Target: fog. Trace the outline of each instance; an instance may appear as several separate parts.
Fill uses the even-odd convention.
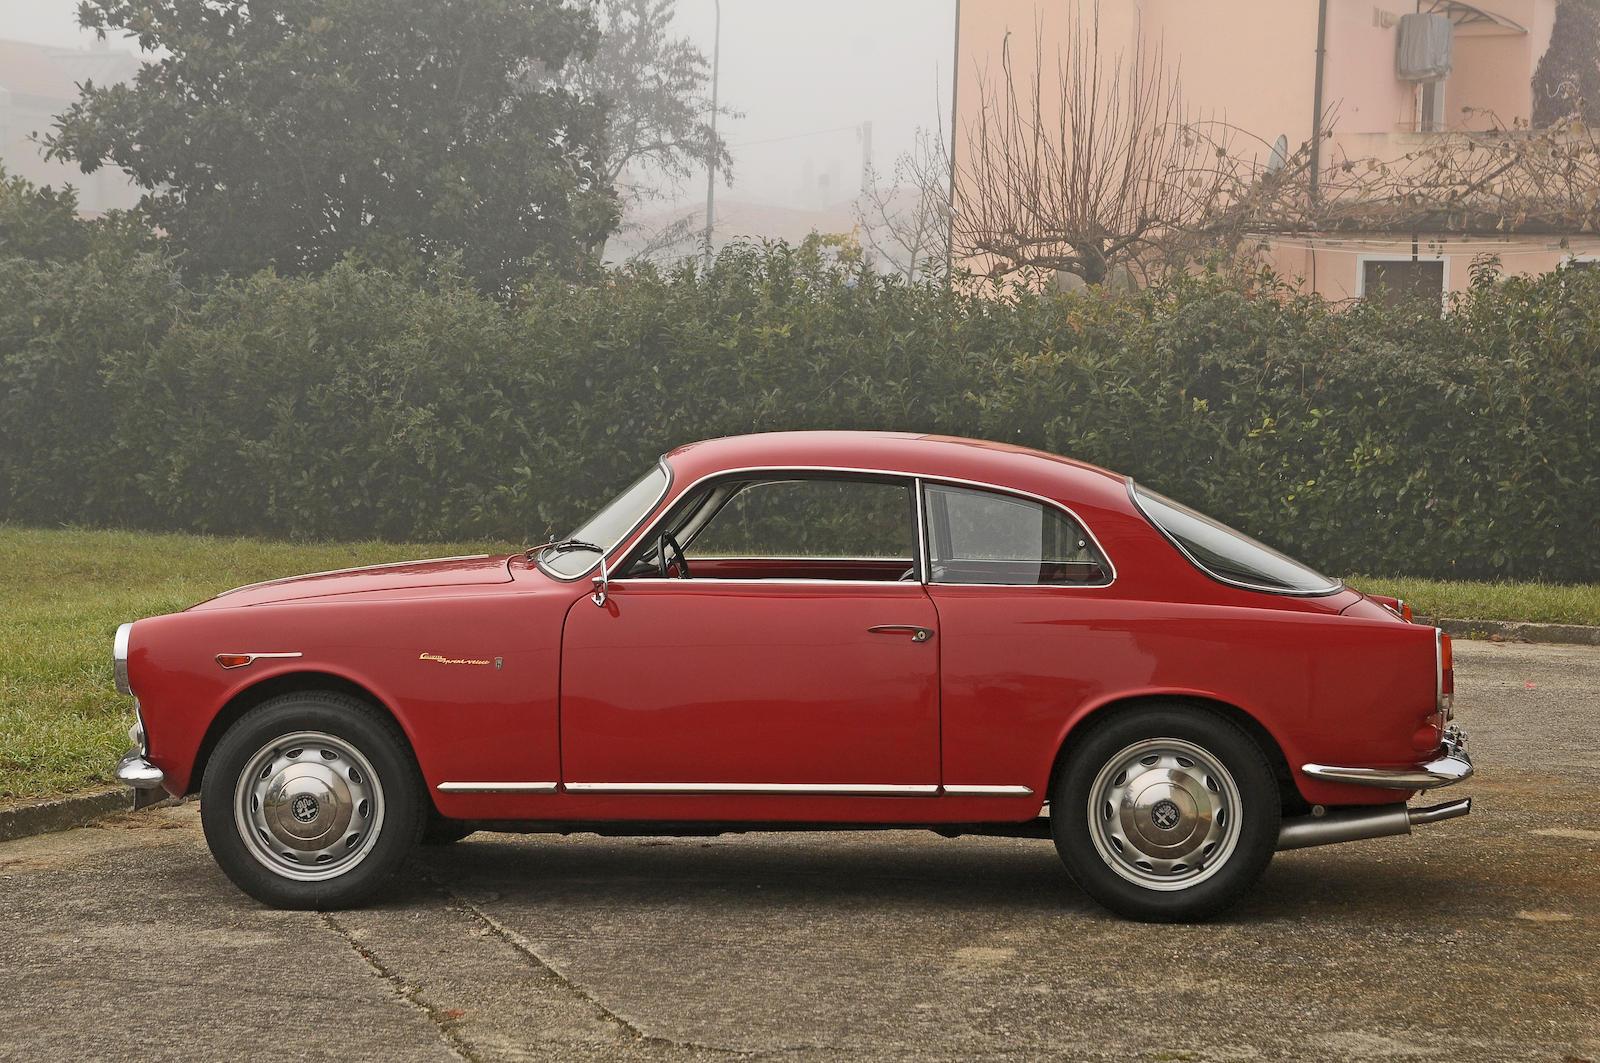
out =
[[[800,4],[773,0],[724,0],[722,5],[720,101],[743,116],[721,121],[735,161],[733,187],[718,182],[719,214],[760,229],[762,212],[739,211],[742,203],[842,216],[859,188],[863,154],[860,126],[871,122],[871,154],[879,169],[887,171],[897,155],[909,147],[916,129],[948,122],[955,0],[809,0]],[[0,37],[58,46],[90,48],[94,36],[76,28],[77,0],[0,0]],[[715,0],[679,0],[677,20],[683,32],[711,56],[715,22]],[[679,203],[703,206],[704,182],[694,181],[676,190]],[[110,48],[135,51],[133,43],[113,39]]]

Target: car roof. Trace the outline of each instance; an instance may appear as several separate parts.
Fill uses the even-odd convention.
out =
[[[1127,477],[1084,462],[1017,445],[950,436],[896,432],[828,430],[766,433],[726,437],[685,444],[665,454],[679,487],[716,473],[752,468],[815,468],[876,471],[986,483],[1066,500],[1094,501],[1122,508],[1115,500],[1126,503]]]

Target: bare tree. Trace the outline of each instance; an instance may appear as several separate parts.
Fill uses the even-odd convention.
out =
[[[1208,164],[1206,140],[1190,131],[1176,71],[1167,67],[1160,44],[1150,49],[1140,33],[1127,53],[1118,51],[1108,62],[1102,52],[1098,5],[1087,21],[1076,9],[1069,17],[1066,45],[1049,68],[1036,32],[1032,74],[1017,75],[1009,33],[1002,47],[1000,76],[979,73],[977,114],[961,129],[966,154],[956,177],[955,251],[990,279],[1060,270],[1091,284],[1101,284],[1112,270],[1160,252],[1165,241],[1195,226],[1217,194],[1216,166]]]
[[[943,276],[950,217],[948,185],[948,156],[938,135],[922,128],[916,132],[912,148],[899,156],[887,181],[882,183],[874,170],[854,209],[862,242],[870,257],[886,264],[908,281]]]

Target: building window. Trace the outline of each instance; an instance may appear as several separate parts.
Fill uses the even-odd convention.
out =
[[[1445,263],[1443,259],[1420,260],[1408,258],[1364,258],[1359,263],[1357,296],[1391,305],[1413,302],[1420,299],[1441,301],[1445,290]]]

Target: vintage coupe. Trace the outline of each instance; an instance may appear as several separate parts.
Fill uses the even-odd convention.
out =
[[[185,611],[121,626],[113,651],[119,689],[137,696],[134,744],[117,774],[147,795],[200,793],[204,833],[221,868],[245,892],[273,906],[350,906],[385,884],[418,839],[445,843],[475,830],[666,834],[901,827],[1050,838],[1085,892],[1124,916],[1156,920],[1205,918],[1231,903],[1259,877],[1276,850],[1408,833],[1412,826],[1468,814],[1471,800],[1408,809],[1410,795],[1470,776],[1463,734],[1452,723],[1453,677],[1449,636],[1412,622],[1403,602],[1361,594],[1124,477],[1068,459],[996,443],[903,434],[819,432],[758,435],[691,444],[672,451],[567,538],[508,556],[456,557],[302,576],[241,587]]]

